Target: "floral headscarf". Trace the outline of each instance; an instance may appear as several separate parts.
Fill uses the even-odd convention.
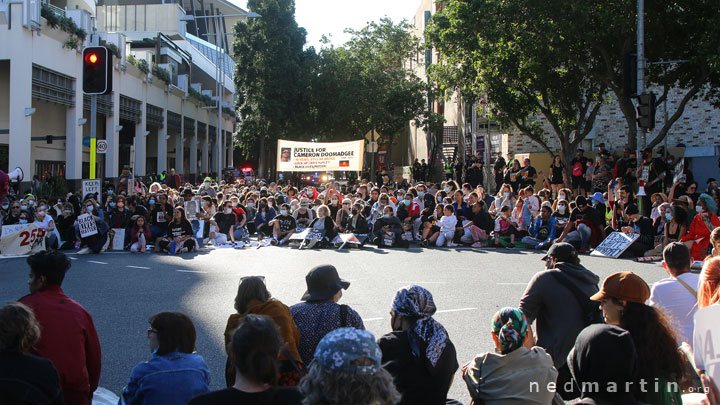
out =
[[[404,287],[398,290],[393,302],[392,310],[400,316],[417,319],[408,331],[413,354],[417,357],[421,357],[422,351],[433,367],[435,367],[445,348],[448,340],[448,334],[444,327],[432,318],[437,309],[434,303],[432,295],[429,291],[422,287],[415,285]]]
[[[499,310],[495,315],[492,322],[492,330],[497,337],[500,345],[503,349],[501,354],[507,354],[522,346],[526,336],[528,326],[526,318],[522,311],[516,308],[510,307],[506,307]]]

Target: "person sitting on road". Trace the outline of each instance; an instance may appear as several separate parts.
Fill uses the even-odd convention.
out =
[[[550,203],[543,203],[541,210],[541,215],[536,220],[533,226],[529,230],[529,235],[522,238],[521,242],[530,248],[543,250],[549,248],[555,238],[556,226],[556,222],[552,215],[552,209]]]
[[[232,336],[242,320],[251,314],[269,316],[279,328],[280,336],[283,346],[279,359],[279,377],[278,385],[285,386],[297,386],[305,368],[298,352],[297,347],[300,341],[300,333],[292,318],[289,308],[280,301],[272,297],[265,284],[265,278],[261,276],[249,276],[241,278],[234,304],[237,312],[228,318],[225,333],[225,345],[229,348],[232,342]],[[226,371],[226,382],[228,387],[232,386],[236,380],[234,367],[232,365],[231,352],[229,350]]]
[[[150,326],[147,332],[148,345],[153,355],[151,359],[141,363],[133,368],[128,382],[121,394],[123,403],[128,405],[139,404],[177,404],[186,403],[195,396],[209,391],[210,371],[202,356],[195,353],[196,331],[192,319],[182,312],[166,311],[152,315],[148,321]]]
[[[291,236],[295,233],[297,225],[294,217],[290,213],[290,208],[289,204],[285,203],[280,206],[280,213],[271,222],[273,228],[273,238],[270,242],[274,245],[281,245],[286,244]]]
[[[500,246],[500,236],[509,236],[510,241],[507,247],[511,249],[515,247],[514,243],[517,232],[517,223],[513,223],[511,217],[511,209],[508,205],[503,205],[500,211],[500,213],[495,220],[495,225],[493,234],[494,240],[494,246]]]
[[[301,339],[298,345],[298,351],[304,364],[309,365],[312,360],[319,341],[330,331],[343,327],[353,327],[364,330],[364,324],[359,314],[347,305],[341,305],[337,303],[342,296],[342,290],[349,287],[350,283],[340,278],[335,267],[331,265],[320,265],[310,270],[306,277],[307,290],[301,298],[304,302],[296,304],[290,307],[292,317],[300,332]]]
[[[576,405],[641,405],[630,388],[634,385],[634,379],[639,363],[633,339],[629,332],[617,326],[605,324],[593,324],[582,330],[579,334],[573,348],[567,357],[573,379],[580,392],[580,399],[572,403]]]
[[[296,221],[297,227],[303,229],[307,227],[311,223],[314,218],[312,210],[309,209],[309,200],[305,197],[300,197],[300,203],[299,208],[292,213],[292,214]]]
[[[62,211],[55,220],[57,229],[62,243],[58,249],[65,250],[73,249],[76,241],[77,240],[75,232],[74,224],[77,218],[77,217],[74,213],[74,207],[70,202],[66,202],[62,207]]]
[[[97,389],[100,377],[101,365],[101,352],[99,339],[91,316],[86,309],[66,295],[60,287],[71,264],[66,255],[59,251],[42,251],[27,258],[27,262],[30,267],[29,294],[18,301],[31,308],[39,324],[42,333],[39,340],[32,346],[30,353],[52,361],[60,376],[63,396],[66,403],[89,405],[92,401],[92,393]]]
[[[605,279],[601,290],[590,297],[591,300],[600,302],[606,323],[620,327],[631,333],[638,356],[638,372],[633,389],[637,398],[651,404],[659,404],[682,403],[679,383],[684,375],[684,364],[679,351],[676,335],[671,327],[668,319],[662,311],[645,304],[650,296],[650,289],[642,278],[634,273],[626,271],[612,274]],[[641,389],[642,382],[651,385],[650,389]]]
[[[392,377],[381,365],[382,354],[371,332],[349,328],[341,328],[330,332],[320,341],[315,352],[315,361],[310,365],[308,374],[301,381],[301,390],[305,397],[303,404],[308,405],[341,404],[346,405],[393,405],[399,403],[401,396],[395,387]]]
[[[236,222],[237,218],[232,211],[232,206],[230,201],[225,201],[222,205],[222,210],[218,212],[214,215],[213,220],[215,222],[215,226],[211,231],[211,241],[215,246],[222,245],[228,242],[228,240],[235,242],[234,232],[233,229]],[[214,230],[214,238],[212,234]]]
[[[172,255],[173,254],[181,253],[183,250],[187,252],[196,251],[196,252],[201,250],[193,236],[192,225],[186,218],[184,208],[177,206],[173,212],[173,220],[169,223],[167,237],[158,241],[158,248]]]
[[[552,404],[556,393],[547,390],[548,384],[556,384],[558,373],[549,354],[541,347],[536,346],[532,330],[524,314],[518,308],[506,307],[497,311],[492,320],[491,336],[495,345],[495,352],[482,353],[462,367],[462,377],[474,403],[485,404],[521,403],[526,404]]]
[[[276,217],[276,211],[270,206],[267,198],[261,198],[259,201],[259,206],[254,220],[256,232],[258,233],[258,241],[262,240],[265,237],[270,237],[273,233],[273,227],[268,223]]]
[[[623,252],[622,257],[626,258],[639,257],[643,257],[645,253],[653,248],[655,232],[652,222],[650,218],[640,215],[638,208],[634,205],[630,205],[625,208],[625,215],[629,222],[629,225],[621,228],[621,231],[626,234],[637,234],[638,236],[628,248]]]
[[[386,205],[383,209],[383,216],[375,221],[373,228],[374,243],[379,247],[407,247],[407,241],[401,240],[401,235],[403,231],[402,225],[399,219],[394,215],[392,206]]]
[[[130,243],[131,241],[130,251],[133,253],[145,253],[148,241],[151,241],[151,234],[149,226],[146,225],[144,216],[135,216],[134,224],[131,230],[131,236]]]
[[[464,233],[460,242],[470,244],[474,247],[482,247],[489,238],[489,235],[494,226],[492,218],[486,210],[484,201],[479,200],[471,205],[472,216],[471,221],[464,221],[463,226]],[[471,193],[472,197],[475,193]]]
[[[351,210],[351,216],[345,229],[345,232],[349,233],[362,234],[366,235],[370,233],[367,220],[362,214],[365,204],[359,201],[354,204]]]
[[[0,374],[0,397],[3,403],[14,404],[64,404],[63,395],[58,372],[50,360],[35,356],[29,353],[31,349],[38,341],[41,335],[40,325],[29,307],[21,303],[13,302],[0,308]]]
[[[150,214],[151,220],[151,232],[153,238],[163,237],[167,234],[168,224],[172,219],[173,215],[173,206],[168,201],[168,194],[159,194],[157,197],[157,203],[153,205],[151,199],[151,210]]]
[[[91,252],[97,254],[105,251],[108,240],[108,234],[109,228],[104,219],[105,217],[103,210],[99,208],[99,206],[93,198],[88,198],[83,203],[82,214],[88,214],[92,216],[95,222],[97,229],[97,233],[85,237],[81,237],[81,248],[78,252],[78,254],[87,254]],[[78,225],[76,222],[75,226],[77,230]]]
[[[408,191],[404,196],[404,198],[399,202],[397,212],[397,217],[402,224],[404,232],[411,232],[413,239],[417,239],[416,235],[419,228],[420,222],[421,209],[412,192]]]
[[[56,232],[55,221],[51,215],[49,215],[47,210],[46,205],[40,205],[35,213],[35,219],[34,224],[45,232],[45,245],[47,249],[56,249],[59,242]]]
[[[551,356],[558,373],[557,388],[564,400],[576,398],[572,390],[565,391],[565,386],[571,377],[566,361],[567,355],[574,344],[577,336],[588,323],[588,314],[585,308],[590,303],[588,299],[581,303],[577,299],[587,297],[598,291],[599,277],[581,265],[575,248],[567,243],[554,243],[543,258],[546,269],[535,274],[529,283],[520,301],[519,308],[525,315],[529,324],[536,322],[537,345],[545,349]],[[599,317],[599,311],[596,307],[595,315]]]
[[[453,241],[456,229],[457,222],[458,220],[453,205],[448,204],[443,207],[443,215],[437,222],[437,224],[440,228],[439,233],[435,242],[436,246],[441,247],[446,245],[449,247],[453,247],[458,246]]]
[[[715,228],[720,227],[720,219],[717,214],[717,205],[714,199],[707,194],[703,193],[698,197],[697,206],[698,214],[694,217],[686,235],[681,238],[681,241],[685,243],[691,250],[691,254],[693,260],[702,261],[706,256],[708,247],[710,243],[710,234]]]
[[[320,205],[317,209],[317,216],[310,224],[310,228],[320,231],[324,231],[324,236],[320,245],[321,246],[331,243],[337,234],[336,225],[331,216],[329,207],[325,205]]]
[[[257,200],[252,191],[245,194],[244,208],[246,215],[247,228],[250,235],[254,235],[256,233],[255,222],[255,218],[257,214],[256,202]]]
[[[234,379],[228,388],[204,394],[196,397],[190,401],[188,405],[224,405],[247,404],[289,405],[300,405],[302,401],[302,394],[294,387],[277,387],[280,370],[277,359],[282,352],[282,338],[272,318],[264,315],[249,314],[237,320],[237,328],[231,331],[228,348]]]
[[[412,285],[398,290],[393,301],[390,322],[392,331],[378,339],[378,344],[382,352],[382,365],[393,377],[397,389],[402,395],[402,400],[397,404],[445,404],[448,392],[455,372],[458,368],[455,346],[450,339],[446,329],[432,317],[437,310],[431,293],[423,287]]]
[[[580,195],[576,197],[575,202],[576,208],[572,210],[570,217],[566,226],[562,233],[556,240],[556,242],[567,242],[573,244],[581,253],[587,251],[594,240],[600,240],[604,239],[603,216],[588,204],[586,197]]]

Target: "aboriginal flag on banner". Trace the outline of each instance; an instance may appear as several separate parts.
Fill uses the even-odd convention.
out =
[[[342,167],[349,167],[349,161],[347,160],[342,160],[339,162],[339,166]]]

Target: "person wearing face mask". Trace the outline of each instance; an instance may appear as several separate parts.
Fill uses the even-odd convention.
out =
[[[273,228],[270,222],[277,215],[275,210],[269,206],[267,199],[261,198],[259,201],[259,205],[257,214],[255,215],[255,219],[254,221],[256,230],[258,234],[258,240],[262,240],[264,236],[265,237],[270,237],[273,233]]]
[[[681,241],[686,244],[691,251],[691,255],[694,260],[702,261],[706,257],[708,248],[710,244],[710,235],[713,230],[720,226],[720,220],[717,215],[717,205],[714,199],[707,194],[703,193],[698,199],[696,209],[698,213],[692,221],[687,234],[681,238]]]
[[[402,231],[402,225],[399,219],[394,214],[391,206],[388,205],[383,208],[382,216],[376,220],[373,226],[373,242],[379,247],[394,247],[408,244],[407,241],[402,241],[401,237]]]
[[[295,219],[290,213],[290,208],[289,204],[282,204],[280,208],[280,213],[270,223],[273,227],[273,238],[271,241],[271,245],[282,245],[288,242],[290,237],[295,233],[297,227]]]
[[[587,200],[584,196],[577,196],[575,200],[576,208],[572,210],[568,223],[556,242],[565,242],[577,244],[580,252],[586,252],[592,243],[599,243],[605,236],[605,230],[601,227],[604,219],[603,216],[590,206]]]
[[[246,217],[247,227],[249,234],[252,235],[256,233],[255,223],[255,219],[257,212],[257,200],[252,191],[246,193],[244,203],[244,209],[246,213]]]
[[[378,200],[373,206],[369,220],[370,224],[374,224],[377,220],[383,216],[384,207],[390,205],[390,199],[387,194],[383,193]],[[394,208],[392,205],[391,207],[394,212]]]
[[[108,223],[110,224],[111,228],[118,229],[118,228],[123,229],[127,228],[130,222],[131,213],[126,207],[126,200],[124,196],[119,196],[112,204],[108,212]]]
[[[349,198],[345,198],[342,202],[342,207],[335,216],[335,221],[337,225],[339,232],[345,232],[349,220],[352,216],[351,211],[352,202]]]
[[[133,368],[128,383],[123,389],[121,395],[124,404],[159,404],[164,403],[185,404],[194,397],[210,391],[210,371],[202,356],[195,352],[196,330],[190,317],[181,312],[165,311],[151,316],[148,321],[150,326],[147,331],[147,341],[153,358],[141,363]]]
[[[316,230],[325,232],[322,241],[318,247],[322,247],[333,240],[337,236],[336,225],[330,214],[330,209],[325,205],[320,205],[317,209],[317,217],[310,223],[310,227]]]
[[[639,236],[625,251],[621,257],[642,257],[645,252],[653,248],[655,232],[654,231],[652,221],[647,217],[640,215],[638,208],[634,204],[625,208],[625,215],[628,219],[630,225],[621,228],[621,232],[628,234],[638,234]]]
[[[351,215],[352,215],[349,219],[345,228],[345,232],[366,235],[370,233],[367,220],[362,214],[365,205],[361,202],[356,202],[352,207],[351,211]],[[363,245],[364,244],[367,239],[363,241]]]
[[[34,224],[39,228],[45,230],[45,243],[46,249],[56,249],[59,241],[56,232],[55,222],[53,218],[47,213],[47,209],[44,205],[38,208],[35,214],[35,219]]]
[[[297,227],[300,228],[305,228],[311,223],[314,218],[314,214],[309,208],[309,200],[305,197],[300,198],[300,204],[299,208],[292,213],[293,217],[295,218]]]
[[[55,220],[57,229],[62,243],[58,249],[65,250],[73,249],[76,241],[76,235],[74,225],[77,217],[74,213],[74,210],[72,204],[68,202],[62,206],[62,212]]]
[[[108,240],[109,225],[104,220],[105,216],[104,212],[93,198],[88,198],[83,203],[83,208],[81,214],[88,214],[93,216],[97,227],[98,233],[80,239],[82,248],[78,252],[78,254],[87,254],[91,252],[97,254],[105,251]],[[77,233],[79,228],[76,220],[75,227]]]
[[[490,206],[489,212],[494,215],[498,215],[501,211],[502,207],[506,206],[512,210],[516,206],[516,201],[515,196],[512,191],[512,187],[508,184],[502,184],[496,197]]]
[[[403,232],[412,232],[413,239],[419,239],[418,232],[420,224],[421,209],[414,196],[410,191],[404,195],[404,198],[399,203],[397,210],[397,217],[403,225]]]
[[[552,216],[555,220],[555,231],[557,235],[561,234],[568,222],[570,215],[569,205],[567,201],[560,201],[557,203],[556,210],[552,212]]]

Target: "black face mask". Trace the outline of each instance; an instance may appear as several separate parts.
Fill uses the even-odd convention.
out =
[[[357,209],[352,209],[352,215],[357,215],[358,213]]]

